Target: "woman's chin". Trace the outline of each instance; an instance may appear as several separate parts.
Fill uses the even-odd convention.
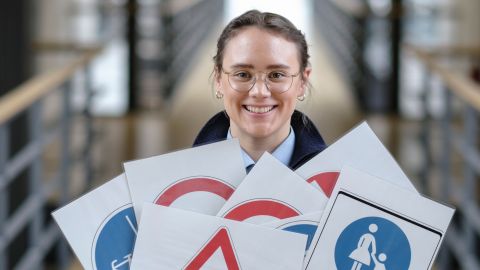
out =
[[[249,127],[247,133],[250,137],[259,139],[264,138],[271,136],[273,132],[272,131],[271,126],[265,123],[266,124],[256,124],[255,126],[251,127]]]

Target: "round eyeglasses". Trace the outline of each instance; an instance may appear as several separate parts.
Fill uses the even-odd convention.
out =
[[[265,84],[267,88],[270,92],[281,93],[285,92],[289,90],[293,82],[293,78],[298,76],[300,74],[300,70],[297,74],[291,75],[283,71],[258,72],[254,72],[247,70],[236,70],[228,72],[222,69],[222,72],[228,76],[228,81],[231,87],[235,90],[239,92],[248,92],[252,89],[255,84],[257,80],[257,73],[261,73],[265,75],[263,79]]]

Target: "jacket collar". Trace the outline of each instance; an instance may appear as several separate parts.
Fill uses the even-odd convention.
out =
[[[290,169],[296,169],[302,165],[314,156],[326,148],[326,144],[311,120],[305,115],[299,111],[295,110],[291,118],[291,125],[296,135],[295,138],[295,148],[289,164]],[[224,111],[218,113],[209,120],[201,130],[195,140],[193,146],[196,146],[225,140],[230,125],[229,118],[226,112]]]

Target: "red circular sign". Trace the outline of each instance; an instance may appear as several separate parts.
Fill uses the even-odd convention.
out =
[[[234,191],[234,187],[233,187],[227,183],[217,179],[206,177],[197,177],[193,178],[183,179],[176,182],[168,187],[156,198],[154,203],[159,205],[166,206],[170,206],[174,201],[180,197],[189,193],[200,191],[212,193],[217,195],[221,197],[226,200],[229,198]]]
[[[281,219],[287,218],[300,215],[300,212],[295,209],[291,206],[285,203],[280,201],[276,201],[269,199],[256,200],[248,201],[236,206],[232,209],[227,212],[224,216],[225,218],[234,220],[239,221],[243,221],[249,218],[262,215],[275,217]]]

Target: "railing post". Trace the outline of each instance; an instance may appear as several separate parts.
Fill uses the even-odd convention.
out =
[[[29,124],[30,140],[39,147],[42,147],[43,136],[42,115],[41,101],[38,101],[33,104],[29,110]],[[42,192],[43,164],[42,156],[41,155],[33,161],[30,168],[29,181],[29,196],[34,196],[35,193]],[[37,211],[32,218],[29,228],[29,239],[31,247],[36,245],[40,240],[43,224],[43,208],[40,208],[41,211]],[[41,264],[39,264],[37,269],[42,269]]]
[[[422,121],[423,123],[420,137],[420,141],[423,147],[424,157],[424,163],[420,172],[419,179],[420,177],[421,188],[424,193],[431,194],[431,190],[429,190],[429,185],[430,171],[433,166],[431,148],[430,144],[432,135],[430,130],[431,126],[431,117],[428,105],[428,101],[430,97],[431,91],[430,83],[431,75],[429,71],[425,69],[423,80],[423,92],[421,95],[421,100],[423,111],[424,116]]]
[[[437,199],[448,202],[454,202],[458,210],[450,226],[445,241],[447,245],[442,246],[435,266],[439,270],[449,270],[453,267],[464,269],[480,269],[480,262],[477,255],[480,218],[479,214],[478,193],[479,186],[477,182],[480,173],[479,132],[479,117],[480,101],[479,88],[468,78],[450,72],[448,68],[443,68],[441,62],[436,60],[436,53],[412,46],[411,49],[432,74],[439,76],[444,89],[443,102],[444,111],[441,117],[437,120],[441,139],[438,144],[434,141],[430,145],[429,154],[435,170],[431,172],[439,175],[440,185],[436,187],[438,191]],[[457,98],[462,101],[463,115],[457,116],[452,105]],[[430,137],[437,138],[432,135],[433,130],[431,125],[434,121],[430,121],[430,126],[425,121],[422,135],[430,133]],[[461,121],[463,125],[463,132],[456,129]],[[431,150],[439,148],[439,152]],[[427,141],[428,137],[421,138]],[[437,52],[442,53],[442,49]]]
[[[172,76],[175,76],[175,74],[171,74],[171,64],[174,58],[172,45],[171,44],[175,37],[175,33],[172,31],[173,24],[173,20],[171,8],[171,0],[161,1],[160,7],[161,11],[162,35],[161,40],[164,51],[162,55],[161,68],[162,83],[163,89],[163,93],[162,93],[164,97],[169,97],[173,89],[173,80]]]
[[[8,123],[0,125],[0,181],[5,180],[4,175],[7,161],[9,153],[9,137]],[[7,187],[3,188],[0,187],[0,242],[3,237],[3,231],[5,223],[8,217],[8,213],[9,203],[8,196]],[[7,270],[8,262],[7,249],[3,250],[0,249],[0,270]]]
[[[61,182],[60,189],[60,205],[65,205],[69,198],[70,190],[70,152],[71,130],[71,125],[70,121],[72,120],[71,111],[72,106],[71,103],[72,81],[68,80],[64,85],[62,104],[61,129],[61,142],[60,155],[61,159],[60,170],[60,176]],[[67,245],[63,238],[59,241],[58,254],[59,269],[67,269],[70,262],[70,257]]]
[[[451,168],[450,159],[452,152],[452,138],[451,129],[450,125],[452,116],[452,95],[448,88],[444,87],[444,106],[445,110],[441,118],[440,122],[442,140],[441,141],[441,156],[439,161],[440,169],[440,192],[439,196],[441,200],[448,201],[450,195],[451,189]],[[448,253],[448,249],[445,245],[440,251],[440,256],[438,256],[437,264],[440,270],[445,270],[450,269],[451,256],[449,251]]]
[[[85,135],[84,158],[85,181],[87,189],[93,187],[93,168],[91,154],[91,150],[93,139],[93,121],[91,113],[91,105],[94,93],[92,78],[92,69],[90,64],[85,69],[85,82],[86,102],[84,110],[85,127],[86,137]]]
[[[475,109],[468,105],[464,108],[464,132],[464,137],[463,142],[466,147],[473,147],[477,146],[478,122]],[[462,194],[463,205],[466,207],[471,203],[475,203],[476,201],[475,194],[476,196],[476,177],[474,169],[471,165],[467,156],[465,156],[465,160],[468,160],[464,163],[463,174],[464,180]],[[467,242],[465,244],[468,250],[475,250],[475,232],[471,223],[465,215],[461,216],[465,219],[462,223],[462,230],[464,235],[463,239]]]
[[[138,0],[126,0],[127,24],[127,28],[128,50],[129,51],[128,58],[129,63],[128,66],[129,67],[128,71],[129,79],[128,83],[129,93],[128,107],[129,111],[133,110],[138,106],[137,101],[137,88],[138,90],[137,83],[138,75],[137,68],[138,64],[137,53],[137,46],[138,38],[137,27]]]
[[[451,187],[451,164],[450,159],[452,155],[452,133],[451,129],[452,109],[452,94],[445,86],[444,90],[445,98],[445,109],[444,114],[441,120],[441,132],[443,136],[442,141],[443,142],[440,161],[441,180],[440,197],[442,200],[449,201],[450,194],[452,190]]]
[[[72,88],[72,78],[78,70],[86,67],[98,53],[98,48],[87,50],[67,66],[58,69],[54,72],[38,76],[31,80],[12,90],[13,93],[0,100],[0,270],[15,269],[43,269],[46,258],[53,246],[56,253],[56,269],[68,269],[71,264],[69,248],[62,237],[59,242],[60,232],[54,222],[49,222],[47,227],[45,213],[47,200],[54,194],[58,194],[57,206],[64,205],[71,197],[70,189],[72,160],[71,154]],[[42,118],[42,103],[47,94],[60,89],[64,100],[54,101],[63,106],[59,123],[47,131]],[[28,136],[30,141],[20,149],[12,157],[12,147],[11,142],[13,137],[11,122],[18,114],[27,114],[28,134],[24,132],[15,135]],[[44,180],[43,162],[42,158],[46,145],[52,142],[58,143],[59,149],[59,166],[52,179]],[[21,186],[23,190],[27,190],[29,194],[18,198],[15,209],[11,209],[11,202],[14,196],[11,192],[13,186]],[[26,170],[29,172],[25,182],[17,182],[18,176]],[[18,240],[22,246],[22,250],[15,249]],[[91,152],[87,142],[87,153]],[[89,108],[87,108],[87,118],[89,118]]]

